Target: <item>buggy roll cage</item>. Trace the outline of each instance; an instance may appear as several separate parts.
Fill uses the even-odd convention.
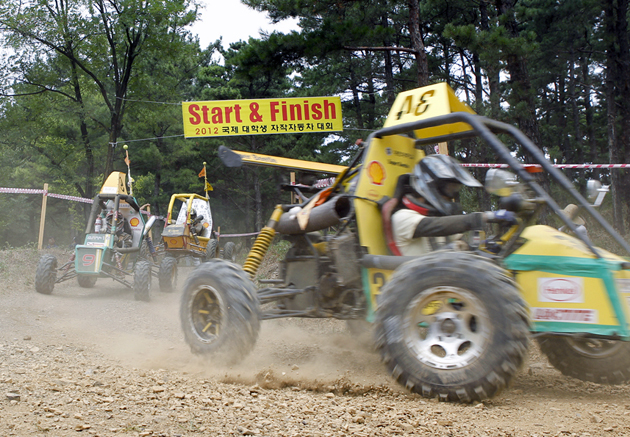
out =
[[[589,239],[579,233],[575,224],[563,213],[561,208],[555,201],[534,179],[522,164],[514,157],[506,146],[495,134],[500,133],[508,134],[529,153],[534,160],[563,188],[567,191],[592,218],[597,221],[616,242],[630,255],[630,245],[623,238],[588,202],[574,187],[565,175],[553,166],[545,157],[542,151],[524,134],[517,128],[509,124],[493,120],[486,117],[466,112],[454,112],[444,115],[383,128],[370,134],[366,142],[369,146],[372,138],[380,139],[387,136],[410,134],[415,135],[413,131],[462,122],[467,124],[473,129],[462,132],[423,138],[416,138],[415,142],[416,148],[420,146],[442,142],[479,137],[487,142],[497,154],[498,158],[509,166],[533,191],[542,200],[559,216],[564,223],[591,251],[598,259],[603,257],[593,245]],[[626,262],[622,268],[630,268]],[[348,173],[339,175],[342,179]]]
[[[97,215],[106,208],[105,202],[112,199],[114,202],[114,210],[118,212],[119,208],[120,200],[124,201],[132,207],[136,212],[140,213],[140,208],[133,196],[125,194],[107,194],[99,193],[94,197],[92,206],[86,228],[85,233],[86,234],[90,233],[93,227]]]

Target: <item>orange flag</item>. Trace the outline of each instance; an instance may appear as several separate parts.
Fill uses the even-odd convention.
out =
[[[206,169],[205,166],[199,174],[198,177],[205,177],[206,175]]]

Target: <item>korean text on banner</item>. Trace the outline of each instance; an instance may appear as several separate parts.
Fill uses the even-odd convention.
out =
[[[340,97],[309,97],[307,98],[293,98],[186,102],[182,102],[184,133],[185,138],[199,137],[297,133],[343,131]]]

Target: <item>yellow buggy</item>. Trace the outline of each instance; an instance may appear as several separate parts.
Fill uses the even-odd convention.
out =
[[[223,248],[219,248],[219,239],[217,234],[213,229],[213,220],[208,196],[207,197],[192,193],[181,193],[172,195],[170,200],[164,229],[162,233],[162,244],[165,255],[160,263],[159,274],[159,280],[160,290],[164,292],[172,292],[176,283],[178,260],[186,257],[190,257],[198,262],[215,258],[221,255],[225,259],[235,263],[235,243],[227,242]]]
[[[350,327],[368,325],[373,332],[375,345],[391,375],[406,388],[425,397],[447,401],[470,402],[490,398],[508,386],[524,360],[530,337],[535,337],[552,364],[566,374],[588,381],[618,383],[630,380],[630,261],[593,245],[501,141],[499,135],[520,146],[570,197],[630,256],[630,246],[528,138],[515,127],[474,114],[445,83],[399,93],[383,128],[372,133],[346,170],[339,174],[334,184],[305,201],[296,212],[295,205],[277,205],[266,227],[261,230],[242,268],[217,259],[199,266],[187,277],[181,300],[180,317],[185,339],[195,353],[226,361],[240,360],[254,348],[262,320],[286,317],[320,318],[331,317],[348,321]],[[494,229],[492,234],[472,234],[467,251],[448,247],[417,257],[394,255],[391,234],[391,207],[397,184],[424,156],[424,147],[464,139],[475,142],[480,147],[490,147],[498,160],[512,170],[487,172],[486,189],[497,196],[499,206],[515,213],[519,223]],[[281,265],[279,279],[258,281],[263,287],[256,290],[257,269],[277,233],[292,245]],[[544,207],[558,215],[567,232],[535,223]],[[238,159],[224,149],[222,159],[232,167]]]

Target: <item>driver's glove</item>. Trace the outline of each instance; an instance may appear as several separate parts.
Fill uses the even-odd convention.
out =
[[[515,213],[503,209],[501,210],[484,212],[484,218],[487,223],[502,223],[512,225],[519,223],[517,217]]]

